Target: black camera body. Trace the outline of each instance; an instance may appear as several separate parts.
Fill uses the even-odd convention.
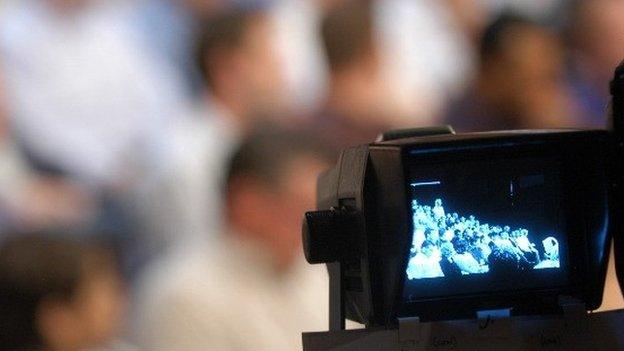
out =
[[[456,134],[449,127],[387,133],[381,141],[345,150],[334,168],[318,177],[318,211],[307,213],[304,222],[304,250],[309,263],[328,263],[330,277],[330,328],[336,330],[344,328],[344,317],[362,323],[368,327],[396,325],[402,317],[430,321],[469,318],[484,310],[507,309],[514,315],[558,313],[565,303],[583,304],[588,311],[601,305],[611,237],[622,230],[617,211],[617,186],[620,179],[615,135],[606,131],[522,131]]]
[[[616,68],[613,80],[610,85],[610,90],[612,98],[609,114],[611,118],[610,123],[610,128],[613,132],[616,145],[616,160],[614,165],[615,173],[617,177],[616,184],[612,197],[618,200],[613,203],[613,211],[618,214],[612,220],[618,228],[624,227],[624,61]],[[620,287],[624,290],[624,233],[620,232],[615,232],[614,239],[615,265]]]

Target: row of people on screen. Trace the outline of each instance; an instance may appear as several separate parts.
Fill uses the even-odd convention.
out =
[[[559,244],[557,239],[551,236],[542,241],[543,250],[538,250],[536,244],[531,241],[529,231],[523,228],[513,229],[508,226],[501,226],[482,223],[474,216],[464,217],[456,213],[447,213],[443,206],[441,199],[435,199],[434,206],[420,205],[416,199],[412,201],[414,232],[409,262],[407,270],[408,279],[433,278],[492,272],[510,272],[559,267]]]

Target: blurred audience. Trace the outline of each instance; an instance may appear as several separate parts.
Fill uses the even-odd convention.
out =
[[[96,347],[104,347],[108,350],[128,350],[120,345],[114,347],[113,342],[120,330],[125,301],[123,285],[111,253],[99,245],[71,239],[56,233],[15,234],[0,245],[0,331],[0,349],[10,351],[38,350],[45,351],[73,351],[92,350]]]
[[[288,107],[296,113],[306,114],[314,110],[324,97],[327,80],[327,68],[323,56],[319,28],[323,13],[344,0],[278,0],[271,13],[274,22],[276,49],[279,56],[284,79],[287,88],[286,95]]]
[[[572,101],[565,84],[564,53],[561,41],[552,30],[523,17],[511,14],[504,14],[489,25],[484,32],[480,45],[479,71],[471,88],[467,90],[465,96],[450,106],[447,115],[447,122],[461,132],[472,131],[558,127],[573,126],[575,122]]]
[[[519,14],[539,20],[548,20],[560,22],[562,13],[565,7],[569,6],[570,0],[480,0],[487,8],[490,15],[495,17],[505,12],[512,11]]]
[[[94,216],[94,206],[87,191],[78,185],[59,177],[40,174],[29,165],[26,159],[13,140],[8,120],[3,78],[0,71],[0,239],[3,232],[15,230],[35,230],[51,226],[86,226]]]
[[[327,279],[324,267],[311,267],[303,261],[300,234],[301,213],[314,207],[316,175],[327,168],[326,157],[307,135],[273,128],[253,134],[243,142],[229,164],[226,189],[227,225],[213,243],[185,251],[167,263],[156,265],[137,298],[139,305],[138,340],[146,350],[267,350],[276,351],[301,349],[300,334],[302,330],[320,330],[327,324]]]
[[[127,186],[133,171],[150,153],[149,138],[162,132],[165,123],[178,111],[179,91],[176,78],[157,68],[143,53],[143,47],[135,41],[125,14],[124,2],[95,0],[24,0],[9,2],[0,20],[0,53],[6,78],[10,124],[15,134],[15,141],[26,153],[33,164],[49,172],[66,175],[94,189]]]
[[[150,255],[168,250],[172,246],[185,245],[202,241],[208,236],[204,233],[218,231],[222,216],[221,192],[225,166],[235,147],[259,119],[279,114],[279,92],[282,86],[277,62],[271,40],[271,23],[264,7],[244,9],[230,9],[215,15],[203,25],[198,44],[196,61],[205,81],[204,99],[191,115],[178,119],[164,136],[163,153],[152,182],[144,192],[145,198],[142,205],[145,221],[143,248]]]
[[[403,117],[402,124],[410,126],[426,126],[440,123],[444,107],[448,100],[461,94],[475,73],[475,39],[487,22],[487,13],[481,1],[465,0],[377,0],[374,4],[376,32],[381,56],[383,75],[390,92],[387,98],[392,104],[396,115]]]
[[[192,102],[202,93],[201,76],[193,60],[194,44],[202,21],[221,9],[230,1],[226,0],[136,0],[131,16],[133,24],[137,27],[139,39],[146,43],[146,54],[151,56],[162,64],[170,67],[182,80],[184,92]]]
[[[338,150],[344,147],[369,142],[375,139],[377,135],[391,126],[393,116],[388,102],[381,70],[381,65],[377,43],[375,39],[372,6],[372,1],[349,1],[328,11],[322,21],[321,34],[329,71],[329,79],[328,94],[325,102],[314,118],[312,127],[324,141]]]
[[[613,70],[624,57],[624,2],[617,0],[578,0],[573,2],[572,13],[568,30],[570,45],[570,58],[569,81],[582,118],[582,125],[599,128],[604,128],[607,122],[605,118],[605,110],[609,100],[609,82],[613,75]]]
[[[202,28],[197,55],[197,63],[205,82],[208,103],[214,105],[216,111],[210,111],[218,117],[229,121],[234,129],[244,132],[253,126],[255,118],[259,116],[268,117],[281,113],[280,107],[283,90],[283,78],[280,73],[279,62],[273,40],[274,28],[268,13],[269,7],[259,6],[247,8],[232,8],[212,17]]]
[[[371,20],[372,34],[377,43],[381,78],[386,90],[384,98],[401,124],[419,125],[438,122],[445,99],[459,93],[473,71],[473,43],[468,40],[483,25],[485,12],[479,2],[464,0],[377,0],[371,1]],[[312,110],[321,102],[327,93],[328,65],[323,59],[323,46],[319,28],[323,18],[327,13],[354,0],[278,0],[272,15],[276,23],[278,48],[283,60],[282,66],[289,89],[288,94],[289,104],[305,112]]]

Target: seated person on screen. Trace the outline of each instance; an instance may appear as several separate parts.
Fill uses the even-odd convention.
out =
[[[436,199],[435,201],[435,205],[432,211],[433,211],[434,217],[437,220],[439,220],[445,217],[445,211],[443,207],[442,208],[442,203],[441,199]]]
[[[454,257],[454,261],[463,274],[467,274],[482,273],[487,270],[487,266],[482,267],[472,254],[468,251],[469,245],[466,240],[456,240],[454,247],[457,253]]]
[[[513,276],[520,271],[519,262],[519,258],[517,254],[507,248],[503,248],[495,246],[492,252],[488,258],[488,261],[491,273],[498,276]]]
[[[422,245],[420,252],[419,252],[409,260],[407,272],[408,279],[413,279],[430,278],[443,277],[444,275],[440,266],[440,255],[436,255],[436,246],[432,241],[426,240]]]
[[[441,252],[442,258],[440,261],[440,266],[442,270],[445,277],[457,277],[462,275],[462,271],[457,265],[454,260],[457,254],[453,246],[450,242],[442,243]]]
[[[557,240],[553,237],[548,237],[542,241],[543,246],[545,254],[544,255],[545,259],[535,266],[535,269],[554,268],[560,268],[559,253],[559,245]]]

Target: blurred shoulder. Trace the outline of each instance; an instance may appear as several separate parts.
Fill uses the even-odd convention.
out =
[[[170,123],[170,128],[165,136],[169,147],[170,162],[189,162],[188,157],[195,159],[202,155],[207,158],[211,156],[218,158],[221,154],[226,153],[235,138],[235,129],[211,107],[205,104],[201,104],[189,107],[184,115]]]
[[[135,338],[140,345],[153,345],[154,340],[159,341],[165,345],[170,342],[178,343],[196,338],[205,341],[208,334],[220,330],[230,317],[228,310],[233,304],[228,298],[231,290],[228,283],[228,272],[215,263],[216,258],[213,254],[214,248],[197,246],[193,248],[181,249],[176,253],[153,264],[147,271],[141,280],[134,296],[133,327]]]
[[[157,299],[161,299],[165,296],[176,294],[180,291],[186,293],[190,293],[204,287],[211,260],[209,251],[211,249],[197,246],[191,249],[185,249],[179,248],[172,250],[173,252],[161,258],[155,260],[145,271],[138,283],[137,289],[140,301],[145,302]]]

